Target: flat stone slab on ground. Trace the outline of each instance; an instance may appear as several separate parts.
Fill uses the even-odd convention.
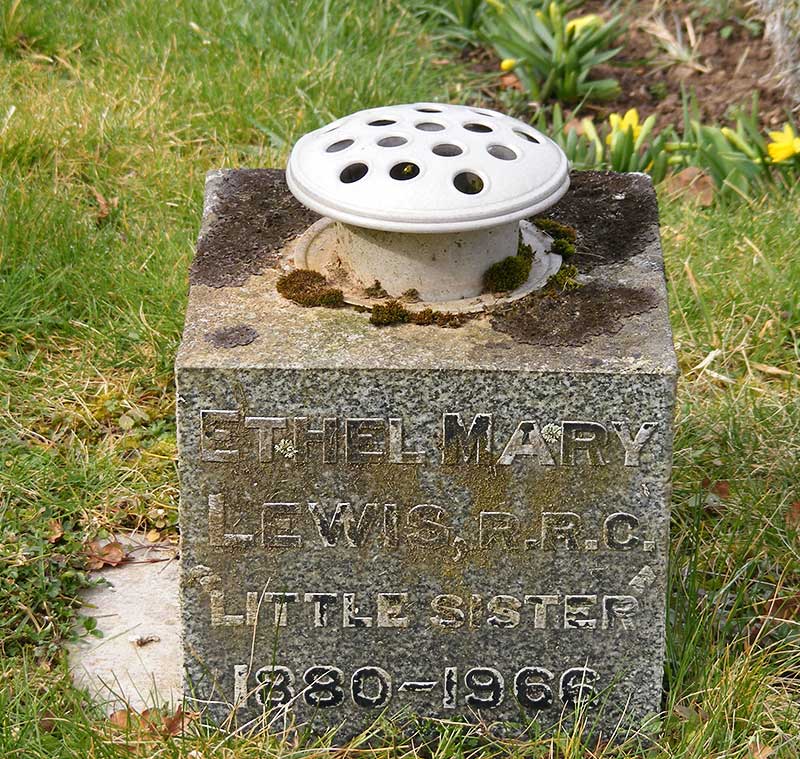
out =
[[[86,688],[98,702],[106,704],[110,710],[128,707],[138,711],[167,703],[179,704],[182,700],[182,655],[178,599],[178,565],[176,546],[148,543],[143,536],[134,535],[119,539],[131,558],[116,567],[109,567],[92,574],[109,582],[83,592],[81,615],[95,618],[103,637],[86,636],[68,646],[69,664],[76,685]]]
[[[541,292],[454,329],[405,325],[379,329],[353,309],[300,308],[275,292],[281,247],[316,218],[293,201],[279,171],[226,171],[209,174],[202,230],[194,264],[183,340],[176,363],[181,480],[182,602],[188,688],[214,718],[240,724],[266,719],[344,726],[339,737],[352,736],[380,714],[407,710],[431,717],[554,724],[582,703],[607,737],[620,720],[635,728],[661,708],[673,405],[677,369],[670,331],[654,191],[645,175],[574,173],[571,190],[548,215],[578,228],[576,257],[582,288]]]

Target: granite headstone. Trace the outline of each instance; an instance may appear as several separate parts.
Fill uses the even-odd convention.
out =
[[[660,709],[663,665],[673,406],[677,370],[669,325],[655,195],[646,176],[576,172],[569,192],[548,215],[576,228],[580,288],[565,292],[549,289],[454,329],[406,325],[377,329],[356,309],[301,308],[276,293],[281,247],[317,218],[291,198],[280,171],[233,170],[210,173],[183,339],[176,363],[181,482],[182,610],[188,693],[223,723],[342,725],[340,739],[354,735],[381,714],[404,710],[426,717],[551,725],[581,710],[607,735],[619,723],[634,726]]]

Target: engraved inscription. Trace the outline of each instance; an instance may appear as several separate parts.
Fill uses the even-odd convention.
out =
[[[326,464],[365,465],[375,464],[416,465],[438,462],[443,467],[480,465],[487,466],[510,466],[518,462],[527,462],[544,467],[606,466],[616,460],[628,467],[640,467],[642,455],[654,437],[660,423],[649,421],[636,424],[627,421],[563,420],[558,422],[526,419],[518,421],[508,439],[495,441],[495,419],[492,413],[465,414],[455,411],[441,414],[441,435],[427,447],[408,445],[406,423],[402,417],[349,417],[325,416],[316,420],[306,416],[268,416],[244,415],[235,410],[206,409],[200,411],[200,460],[208,462],[227,464],[253,459],[263,464],[273,462],[280,456],[299,465],[312,460]]]
[[[392,674],[382,667],[374,665],[360,666],[347,676],[341,668],[330,664],[309,666],[301,673],[281,664],[273,664],[255,669],[245,664],[236,664],[234,668],[234,704],[239,708],[247,707],[251,697],[260,707],[291,709],[300,703],[319,709],[329,709],[343,706],[346,700],[363,709],[383,709],[394,700],[412,699],[418,694],[428,694],[440,689],[443,707],[451,710],[463,705],[473,710],[498,708],[508,699],[512,699],[525,711],[535,714],[554,708],[576,709],[580,706],[593,707],[598,706],[601,676],[596,667],[585,665],[568,667],[559,673],[540,665],[526,665],[507,676],[494,666],[469,666],[460,678],[458,667],[448,666],[431,678],[405,680],[401,677],[397,686]]]

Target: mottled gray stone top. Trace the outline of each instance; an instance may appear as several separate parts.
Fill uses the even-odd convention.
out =
[[[673,375],[678,372],[669,325],[655,194],[650,179],[642,174],[574,172],[569,193],[546,215],[577,228],[576,264],[584,287],[557,296],[534,293],[506,309],[472,320],[458,329],[408,325],[377,328],[369,324],[369,315],[350,309],[302,308],[276,293],[280,249],[318,217],[298,204],[287,190],[281,170],[224,170],[209,173],[197,256],[192,266],[186,324],[175,368],[229,368],[460,369],[466,364],[477,370],[576,371]]]

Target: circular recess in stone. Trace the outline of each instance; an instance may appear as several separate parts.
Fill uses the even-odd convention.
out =
[[[506,146],[497,144],[494,144],[487,146],[487,152],[494,157],[506,161],[515,160],[517,156],[516,152]]]
[[[458,145],[447,143],[441,143],[433,146],[432,151],[436,155],[446,157],[454,157],[462,154],[463,150]]]
[[[285,174],[290,190],[306,207],[343,223],[377,230],[422,233],[443,233],[483,229],[529,217],[555,203],[569,186],[569,164],[562,150],[553,141],[526,123],[498,112],[442,103],[419,102],[406,105],[386,106],[354,113],[303,136],[293,148]],[[400,162],[392,149],[400,136],[407,141],[402,145],[402,161],[414,164],[420,171],[411,181],[397,180],[390,172]],[[349,138],[354,143],[343,151],[327,152],[328,147]],[[502,146],[517,155],[512,160],[491,146]],[[324,133],[333,126],[339,130],[335,139]],[[466,126],[473,125],[483,131],[474,131]]]
[[[405,138],[400,136],[390,136],[379,139],[376,144],[382,147],[394,147],[401,146],[407,143],[409,141]]]
[[[368,166],[363,163],[354,163],[345,167],[339,174],[339,178],[342,183],[349,184],[359,181],[368,173]]]
[[[394,165],[390,170],[389,174],[393,179],[402,181],[412,179],[416,177],[420,174],[420,170],[419,166],[411,162],[401,162]]]
[[[349,147],[354,144],[354,140],[350,139],[345,139],[337,141],[331,144],[326,148],[326,152],[331,153],[339,152]]]

